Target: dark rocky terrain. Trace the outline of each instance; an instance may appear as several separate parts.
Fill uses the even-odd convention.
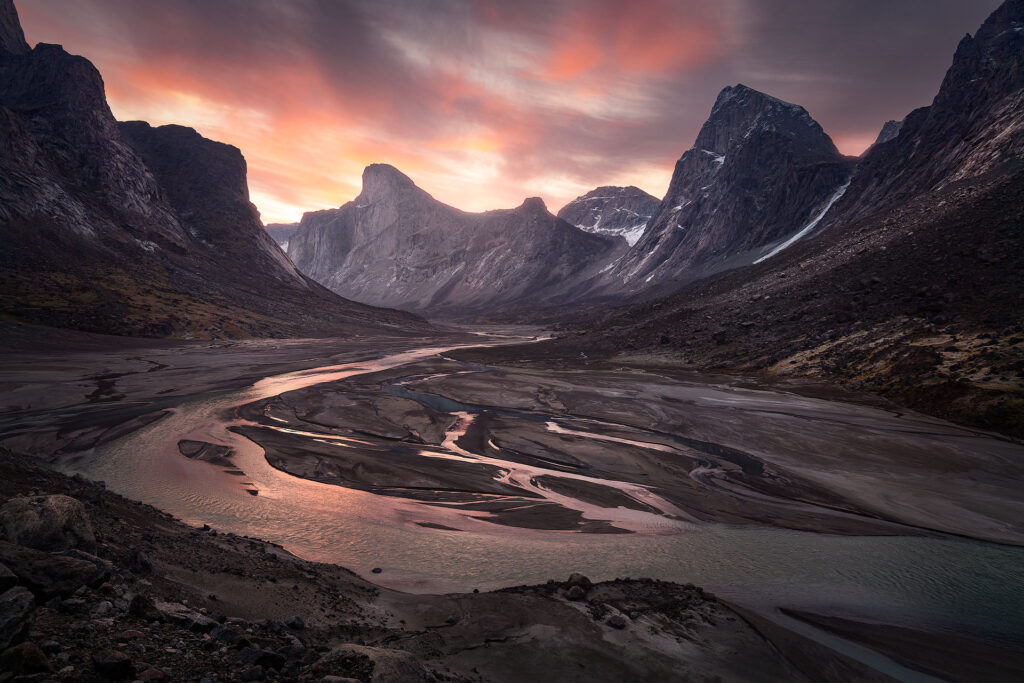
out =
[[[292,223],[290,224],[267,224],[265,228],[267,232],[283,251],[287,252],[288,243],[299,227],[299,223]]]
[[[379,310],[340,299],[296,271],[264,231],[255,208],[248,200],[245,163],[238,149],[204,139],[193,130],[174,125],[154,129],[141,122],[117,124],[107,106],[102,78],[88,60],[68,54],[58,45],[39,44],[32,50],[25,41],[11,0],[0,3],[0,232],[5,246],[0,259],[0,303],[5,319],[129,335],[194,337],[289,336],[344,333],[383,326],[400,331],[425,325],[409,314]]]
[[[301,271],[343,296],[374,305],[392,307],[437,315],[462,316],[559,302],[587,292],[589,280],[626,249],[625,240],[587,233],[552,215],[539,198],[531,198],[515,209],[471,214],[440,203],[392,166],[375,164],[365,168],[361,195],[341,208],[305,214],[289,244],[288,255]]]
[[[583,230],[597,234],[624,237],[631,246],[637,242],[660,203],[658,199],[634,186],[623,187],[609,186],[601,186],[573,200],[560,209],[557,216]]]
[[[763,374],[819,376],[878,393],[924,412],[1022,438],[1024,432],[1024,212],[1019,198],[1024,195],[1024,107],[1018,106],[1024,96],[1024,1],[1011,0],[998,9],[973,38],[965,38],[932,106],[909,114],[897,137],[871,148],[859,165],[847,192],[826,217],[829,227],[758,264],[695,283],[666,298],[606,314],[555,341],[521,350],[524,355],[542,359],[605,359]],[[519,349],[504,349],[461,354],[466,358],[518,357]]]
[[[839,154],[831,140],[802,107],[787,103],[741,85],[723,89],[693,146],[677,162],[668,191],[641,238],[605,277],[603,291],[632,293],[657,287],[676,287],[711,272],[752,262],[760,253],[760,249],[802,229],[851,176],[853,163]]]
[[[379,588],[340,567],[303,561],[271,543],[182,524],[164,513],[105,491],[102,485],[44,470],[0,449],[0,675],[2,681],[77,680],[292,680],[394,683],[440,681],[525,681],[554,676],[567,680],[653,680],[679,676],[695,680],[811,680],[832,669],[875,680],[863,667],[794,634],[773,643],[736,611],[699,588],[643,579],[593,583],[579,574],[543,585],[457,595],[410,595]],[[810,650],[815,663],[804,661]]]

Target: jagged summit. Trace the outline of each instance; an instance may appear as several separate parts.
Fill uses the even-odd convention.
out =
[[[741,84],[724,88],[719,94],[708,118],[697,137],[694,148],[721,155],[726,154],[730,146],[735,145],[738,140],[748,138],[755,132],[768,131],[802,139],[806,144],[834,151],[834,144],[803,107],[771,96]]]
[[[903,120],[889,120],[884,124],[872,146],[882,144],[891,140],[897,137],[903,125]]]
[[[547,213],[547,208],[543,199],[539,197],[530,197],[525,199],[521,205],[516,210],[517,212],[526,213]]]
[[[375,163],[367,166],[364,170],[362,176],[362,190],[358,201],[375,202],[413,190],[423,191],[407,176],[392,165],[381,163]]]
[[[801,230],[849,178],[851,161],[842,157],[829,137],[802,106],[789,103],[740,84],[722,89],[693,146],[678,160],[666,195],[654,211],[639,240],[606,276],[610,290],[631,289],[638,291],[663,284],[676,287],[682,280],[737,265],[757,250]]]
[[[635,244],[641,236],[648,222],[660,203],[658,199],[634,186],[601,186],[569,202],[557,213],[559,217],[581,229],[592,233],[624,237],[629,245]]]
[[[13,0],[0,0],[0,55],[5,54],[15,55],[28,53],[31,49],[26,41]]]
[[[356,200],[336,209],[305,213],[297,231],[288,240],[288,255],[301,271],[334,291],[363,302],[439,315],[467,315],[509,307],[532,307],[540,303],[552,305],[578,287],[626,249],[623,241],[586,233],[551,214],[540,197],[529,198],[516,208],[474,213],[466,212],[433,199],[397,169],[385,164],[373,164],[364,171],[362,192]]]

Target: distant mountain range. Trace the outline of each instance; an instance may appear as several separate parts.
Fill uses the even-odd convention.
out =
[[[341,295],[368,303],[440,315],[463,316],[523,307],[549,306],[581,297],[590,289],[588,283],[627,249],[625,239],[584,232],[551,214],[539,198],[528,199],[514,209],[469,214],[437,201],[392,166],[377,164],[365,168],[360,196],[338,209],[306,213],[289,243],[288,254],[300,270]]]
[[[643,234],[652,216],[660,203],[658,199],[634,186],[625,187],[601,186],[571,201],[558,212],[557,216],[583,230],[597,234],[624,237],[630,246],[634,245]]]
[[[142,122],[117,123],[108,108],[100,75],[88,60],[68,54],[58,45],[27,46],[12,0],[0,0],[0,232],[4,246],[0,259],[0,306],[7,319],[118,334],[191,337],[285,336],[344,333],[366,329],[408,330],[427,326],[410,313],[380,310],[340,298],[299,272],[263,230],[257,210],[248,199],[245,161],[237,148],[204,139],[193,130],[177,126],[154,128]]]

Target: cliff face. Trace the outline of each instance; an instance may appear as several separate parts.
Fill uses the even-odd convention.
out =
[[[833,143],[803,108],[740,85],[722,90],[694,145],[677,161],[668,192],[651,219],[644,235],[608,275],[609,287],[633,291],[674,281],[692,271],[713,269],[739,254],[750,253],[752,261],[758,250],[802,229],[850,177],[852,164],[838,153]]]
[[[106,102],[102,77],[88,60],[68,54],[58,45],[40,44],[29,50],[10,0],[0,0],[0,230],[5,248],[0,255],[0,307],[10,319],[103,332],[134,335],[222,337],[331,334],[376,326],[421,328],[425,324],[411,315],[374,309],[343,300],[301,275],[262,229],[256,209],[248,200],[245,162],[238,149],[202,138],[193,130],[177,126],[154,128],[140,122],[117,124]]]
[[[1024,0],[1008,0],[987,19],[974,36],[966,35],[957,47],[952,63],[932,104],[911,112],[904,120],[897,136],[884,141],[883,136],[864,156],[846,194],[830,213],[829,223],[834,225],[856,219],[915,197],[1018,164],[1024,153]]]
[[[611,186],[601,186],[571,201],[558,212],[557,216],[584,231],[615,237],[622,236],[631,247],[639,240],[652,216],[660,203],[658,199],[634,186],[623,187]]]
[[[287,252],[301,271],[345,297],[371,304],[442,315],[463,315],[517,306],[548,305],[567,298],[626,248],[624,240],[586,233],[549,213],[540,199],[528,199],[519,208],[475,214],[463,212],[438,202],[395,168],[377,163],[364,170],[362,193],[353,201],[338,209],[305,214]]]

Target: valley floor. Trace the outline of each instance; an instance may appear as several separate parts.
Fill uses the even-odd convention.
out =
[[[1022,447],[990,434],[895,409],[875,399],[808,382],[763,382],[666,370],[648,371],[584,362],[548,368],[474,365],[458,361],[457,346],[511,341],[460,330],[423,340],[372,338],[230,342],[157,342],[74,335],[61,339],[32,328],[5,328],[0,377],[4,390],[0,443],[6,449],[3,497],[67,492],[85,501],[102,538],[98,554],[120,567],[140,551],[157,569],[141,588],[131,570],[89,599],[144,592],[243,620],[247,640],[288,652],[269,674],[312,678],[339,671],[365,681],[393,666],[440,680],[535,680],[541,674],[570,680],[757,679],[924,680],[922,672],[954,680],[1009,679],[1024,661],[1024,509],[1014,484],[1023,478]],[[142,631],[156,667],[183,666],[160,653],[170,635],[124,612],[108,617],[111,629]],[[37,636],[75,629],[90,618],[58,603],[37,610]],[[601,583],[568,601],[570,584],[546,581],[577,570],[603,581],[629,575],[659,578]],[[104,480],[108,489],[172,514],[192,528],[88,483],[28,464],[23,455],[61,471]],[[200,638],[181,636],[196,655],[187,672],[198,676],[220,650]],[[311,626],[300,633],[278,623],[295,612]],[[974,658],[935,657],[937,652],[988,652],[983,663]],[[66,660],[96,645],[79,633]],[[685,585],[689,580],[713,588],[719,599]],[[356,642],[377,650],[336,654]],[[243,674],[240,664],[218,674],[229,679]],[[338,563],[374,580],[377,586],[337,567]]]

